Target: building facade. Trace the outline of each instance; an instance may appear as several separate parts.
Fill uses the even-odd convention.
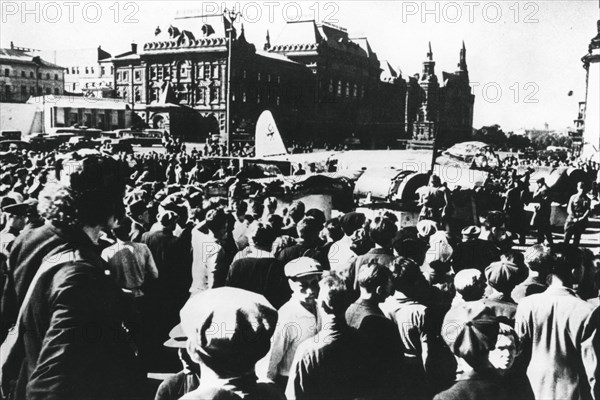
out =
[[[64,50],[48,50],[40,52],[41,57],[53,63],[63,66],[65,70],[64,92],[68,94],[81,95],[86,97],[105,98],[114,97],[114,92],[112,72],[113,67],[110,61],[111,54],[104,50],[99,46],[96,48],[88,48]]]
[[[229,119],[231,138],[253,136],[258,116],[265,110],[271,110],[287,145],[312,143],[316,145],[339,144],[360,140],[363,147],[379,148],[397,145],[399,140],[431,143],[438,134],[452,142],[471,130],[474,97],[471,93],[466,64],[466,51],[463,47],[457,73],[445,73],[442,85],[435,74],[435,62],[430,48],[421,76],[405,78],[386,61],[380,61],[366,38],[352,38],[344,28],[311,20],[288,22],[275,42],[267,31],[261,50],[246,41],[243,24],[238,31],[224,14],[205,16],[188,16],[177,18],[167,27],[157,27],[152,38],[146,41],[140,49],[134,43],[130,51],[112,57],[110,61],[114,67],[113,84],[116,96],[125,100],[150,128],[169,128],[173,133],[198,141],[217,134],[226,139]]]
[[[64,91],[64,68],[54,64],[41,58],[35,50],[17,47],[11,42],[11,48],[5,49],[0,49],[0,102],[12,102],[25,103],[31,96],[50,95],[61,95]]]

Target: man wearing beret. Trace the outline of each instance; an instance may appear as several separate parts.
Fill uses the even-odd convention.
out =
[[[527,373],[536,399],[600,399],[600,383],[598,379],[600,372],[598,357],[600,353],[600,309],[579,298],[572,288],[574,267],[565,254],[554,251],[549,277],[550,285],[545,292],[531,295],[522,299],[517,308],[515,328],[522,341],[525,350],[523,354],[530,354]]]
[[[258,382],[255,372],[255,365],[268,351],[278,318],[278,313],[263,296],[237,288],[223,287],[204,291],[192,296],[180,312],[182,329],[187,337],[187,350],[192,360],[200,365],[201,378],[199,388],[183,396],[180,400],[247,399],[282,400],[286,397],[274,384]]]
[[[495,348],[499,330],[499,323],[491,310],[478,303],[468,303],[455,308],[449,311],[444,320],[444,329],[442,336],[456,357],[458,366],[456,382],[451,388],[436,395],[433,400],[455,400],[508,399],[512,398],[502,378],[489,362],[489,351]]]
[[[488,287],[486,296],[482,301],[483,304],[491,309],[501,322],[514,327],[514,321],[517,305],[510,295],[515,286],[525,279],[527,272],[522,253],[514,251],[509,251],[501,256],[501,261],[495,262],[489,265],[485,270],[485,275]]]

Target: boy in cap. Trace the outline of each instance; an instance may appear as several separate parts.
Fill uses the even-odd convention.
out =
[[[283,395],[272,383],[259,383],[255,373],[255,365],[268,351],[278,318],[277,312],[263,296],[237,288],[224,287],[204,291],[192,296],[180,312],[182,329],[187,337],[187,350],[192,361],[199,364],[202,377],[198,388],[182,397],[181,400],[242,399],[248,398],[269,400],[284,399]]]
[[[296,349],[302,342],[316,334],[320,328],[320,321],[317,313],[316,302],[319,291],[319,283],[322,273],[322,268],[316,260],[308,257],[301,257],[286,264],[285,271],[292,293],[292,298],[279,309],[279,323],[274,335],[269,362],[267,377],[275,382],[282,390],[286,387],[290,370]]]
[[[499,324],[492,311],[480,304],[474,303],[453,309],[447,314],[444,322],[445,330],[442,334],[445,341],[456,357],[458,366],[456,383],[449,389],[436,395],[433,400],[449,400],[459,399],[463,400],[478,399],[512,399],[500,375],[489,362],[489,352],[495,347],[499,330]]]
[[[196,363],[192,361],[190,356],[186,349],[187,345],[187,337],[183,331],[181,324],[177,324],[169,333],[169,339],[164,343],[164,347],[177,349],[179,358],[182,364],[183,368],[180,372],[164,380],[160,385],[155,396],[154,400],[177,400],[186,394],[198,388],[200,383],[200,366]]]
[[[527,273],[524,263],[522,253],[514,251],[510,251],[501,256],[501,261],[495,262],[489,265],[485,270],[485,275],[488,287],[487,294],[481,302],[491,309],[499,319],[499,321],[514,327],[514,318],[517,306],[515,301],[511,298],[510,294],[517,284],[524,280]]]

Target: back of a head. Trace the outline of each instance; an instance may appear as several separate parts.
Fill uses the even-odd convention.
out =
[[[221,229],[226,225],[227,221],[227,216],[222,208],[218,208],[210,210],[206,213],[205,220],[205,226],[214,233],[218,232]]]
[[[317,239],[322,228],[322,224],[320,224],[317,220],[312,217],[307,216],[301,220],[297,225],[296,230],[297,228],[298,237],[306,241],[313,241]]]
[[[551,260],[549,274],[553,276],[557,277],[563,282],[567,284],[573,283],[574,277],[573,273],[577,265],[573,263],[572,256],[566,249],[557,249],[552,251],[552,258]]]
[[[306,217],[310,217],[314,218],[322,227],[325,224],[326,220],[325,214],[321,210],[314,208],[307,210],[305,214]]]
[[[350,236],[358,229],[362,227],[366,221],[366,217],[363,213],[353,212],[349,212],[340,218],[340,223],[343,231],[345,235]]]
[[[255,246],[267,249],[271,249],[273,243],[276,237],[274,230],[270,225],[258,222],[252,225],[251,228],[250,237]]]
[[[132,221],[128,218],[122,218],[119,222],[117,227],[113,229],[113,232],[116,237],[120,240],[125,242],[130,240],[129,234],[131,229]]]
[[[304,217],[305,211],[305,206],[303,202],[299,201],[297,202],[296,202],[290,207],[289,214],[292,219],[295,223],[299,223]]]
[[[397,227],[395,223],[387,218],[377,217],[370,223],[369,235],[370,239],[375,243],[381,246],[385,247],[390,246],[393,238],[397,231]]]
[[[319,283],[320,290],[319,293],[319,304],[325,313],[343,317],[351,301],[351,297],[345,282],[340,276],[332,272],[323,275],[323,277]]]
[[[392,280],[394,287],[394,289],[406,294],[416,288],[424,279],[422,272],[416,262],[409,258],[403,257],[397,257],[393,262],[391,267],[392,273]]]
[[[455,291],[460,294],[465,301],[473,301],[481,299],[483,296],[485,288],[485,282],[482,272],[476,269],[464,269],[457,273],[454,279]]]
[[[532,271],[537,272],[545,276],[550,270],[552,259],[552,252],[550,247],[541,244],[537,244],[527,249],[524,254],[524,261],[528,268]]]
[[[71,153],[58,162],[56,168],[56,176],[57,182],[49,182],[40,194],[38,208],[42,217],[55,223],[67,225],[94,226],[106,224],[112,215],[118,219],[125,215],[124,197],[126,175],[118,162],[110,157],[97,154],[83,156],[77,153]]]
[[[359,286],[365,289],[369,293],[375,293],[376,289],[379,287],[387,285],[391,278],[392,274],[389,268],[375,262],[370,262],[372,263],[360,265],[358,276],[358,282]]]

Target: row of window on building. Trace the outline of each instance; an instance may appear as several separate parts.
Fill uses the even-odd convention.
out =
[[[84,67],[80,70],[81,69],[77,66],[78,67],[69,67],[65,68],[66,75],[67,74],[79,75],[80,71],[84,71],[84,74],[88,75],[90,74],[94,74],[95,72],[95,67],[92,66],[88,67]],[[100,66],[100,73],[102,76],[106,75],[106,67],[104,66]],[[114,67],[110,65],[110,74],[111,76],[114,72]]]
[[[340,81],[342,80],[335,81],[331,78],[328,83],[328,91],[330,94],[334,94],[339,97],[353,98],[357,98],[364,99],[365,90],[364,86],[361,86],[355,83]]]
[[[44,88],[38,86],[36,92],[36,87],[32,86],[28,87],[25,85],[21,85],[21,95],[37,95],[44,95],[42,94],[49,95],[53,94],[56,95],[60,95],[60,89],[55,87],[55,88],[46,87]],[[14,94],[11,85],[5,85],[5,94],[9,97]]]
[[[201,63],[197,65],[196,76],[197,79],[220,79],[225,73],[225,63],[216,64],[208,63]],[[172,71],[172,67],[169,63],[168,65],[153,65],[149,68],[150,74],[150,80],[161,80],[173,76]],[[187,61],[179,63],[176,69],[178,80],[191,78],[191,63]],[[281,83],[281,77],[275,74],[256,72],[257,81],[261,81]],[[117,71],[117,82],[128,82],[130,77],[129,71]],[[134,70],[134,82],[141,82],[142,79],[141,70]],[[242,79],[248,79],[249,73],[245,68],[241,73]],[[234,73],[231,78],[236,78]]]
[[[4,72],[4,76],[6,77],[10,77],[10,69],[5,67]],[[26,71],[21,70],[20,73],[21,78],[27,78],[27,74]],[[29,78],[35,78],[35,75],[33,71],[29,71]],[[37,75],[38,79],[43,79],[43,73],[39,71]],[[51,79],[51,75],[50,73],[46,73],[45,75],[45,79],[49,80]],[[58,74],[54,74],[54,80],[59,80],[59,76]],[[15,68],[14,72],[16,77],[18,75],[18,71]]]

